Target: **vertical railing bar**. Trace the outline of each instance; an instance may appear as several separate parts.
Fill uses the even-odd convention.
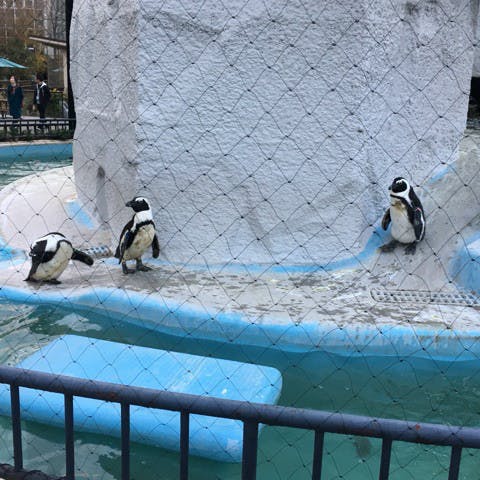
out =
[[[243,436],[242,465],[242,480],[255,480],[256,478],[257,457],[258,439],[258,423],[253,421],[244,421]]]
[[[315,430],[314,446],[313,459],[312,476],[312,480],[321,480],[321,474],[323,457],[324,435],[324,431]]]
[[[130,476],[130,405],[127,403],[121,403],[121,480],[129,480]]]
[[[189,447],[189,413],[186,411],[181,411],[180,420],[180,480],[188,480],[188,473]]]
[[[64,397],[65,431],[65,448],[66,456],[65,460],[66,464],[66,480],[74,480],[75,476],[74,469],[75,469],[74,448],[74,424],[73,401],[73,395],[69,394],[65,394]]]
[[[391,455],[392,439],[383,438],[382,445],[381,459],[379,476],[379,480],[388,480],[389,476],[390,463]]]
[[[460,446],[453,446],[451,450],[451,454],[449,471],[448,480],[458,480],[459,476],[460,463],[461,459],[462,447]]]
[[[11,404],[12,427],[13,441],[14,465],[15,471],[19,471],[23,469],[23,455],[22,448],[21,425],[20,402],[20,398],[19,389],[18,385],[10,384]]]

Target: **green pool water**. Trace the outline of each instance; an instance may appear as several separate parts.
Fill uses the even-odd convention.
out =
[[[384,417],[473,426],[480,425],[480,362],[442,363],[415,358],[367,357],[359,359],[327,354],[317,349],[305,354],[196,340],[190,337],[173,337],[119,322],[116,318],[90,313],[77,314],[54,307],[40,307],[3,303],[0,307],[0,363],[14,365],[58,336],[69,333],[125,343],[274,366],[282,372],[284,385],[279,404]],[[294,429],[265,427],[260,436],[258,458],[258,479],[310,479],[313,444],[313,433]],[[366,480],[378,478],[381,443],[376,440],[326,434],[322,478],[332,480]],[[77,479],[120,479],[120,439],[85,433],[75,433]],[[405,444],[398,442],[393,446],[390,478],[396,480],[421,479],[446,479],[450,453],[448,448]],[[53,475],[64,474],[63,430],[31,422],[23,422],[24,463],[27,469],[39,469]],[[178,453],[132,443],[131,467],[133,480],[178,479]],[[28,148],[21,157],[2,157],[0,163],[0,187],[31,173],[71,164],[69,154],[54,155],[36,154],[36,148]],[[190,463],[190,479],[240,479],[241,465],[219,463],[191,456]],[[0,462],[13,463],[10,418],[0,417]],[[461,478],[467,480],[479,478],[480,453],[466,449],[462,454]]]
[[[58,167],[66,166],[72,164],[71,151],[71,147],[64,145],[43,145],[7,147],[0,144],[0,188],[25,176]]]
[[[374,357],[355,359],[314,351],[302,355],[279,351],[168,336],[117,322],[113,317],[68,312],[56,307],[34,307],[23,305],[3,304],[0,317],[1,328],[0,359],[1,363],[14,364],[59,336],[69,333],[169,350],[174,350],[275,366],[283,372],[284,385],[279,404],[376,416],[474,426],[479,424],[480,372],[476,362],[449,364],[411,358],[402,362],[395,358]],[[306,479],[311,475],[313,434],[296,429],[265,427],[259,440],[258,479]],[[353,480],[377,479],[381,441],[336,435],[326,435],[324,455],[324,478]],[[391,479],[446,479],[450,453],[448,448],[405,444],[398,442],[393,446],[391,472]],[[75,433],[76,464],[78,478],[120,479],[120,451],[118,439],[93,434]],[[27,468],[40,469],[52,474],[62,473],[64,467],[63,430],[26,422],[23,431],[25,464]],[[133,479],[176,479],[178,474],[178,454],[161,449],[133,443],[131,465]],[[240,465],[219,463],[192,456],[190,466],[192,479],[240,479]],[[0,417],[0,462],[12,462],[10,419]],[[480,456],[475,450],[464,450],[462,458],[461,479],[476,478]]]

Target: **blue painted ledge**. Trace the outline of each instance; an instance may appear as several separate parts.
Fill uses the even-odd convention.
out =
[[[324,264],[303,264],[299,265],[293,264],[246,264],[240,263],[218,264],[208,264],[180,263],[168,262],[150,258],[149,263],[171,267],[172,266],[182,269],[187,269],[199,271],[211,270],[228,271],[243,274],[256,274],[260,273],[283,274],[298,274],[325,273],[344,269],[364,267],[364,265],[376,252],[378,248],[389,240],[390,236],[390,227],[386,232],[379,227],[375,227],[365,246],[359,253],[346,257],[337,259]],[[108,258],[104,260],[106,263],[118,265],[118,260],[114,258]]]
[[[48,303],[79,312],[94,312],[114,317],[116,321],[124,322],[152,330],[173,335],[226,342],[237,345],[246,345],[300,353],[332,353],[342,356],[364,358],[368,356],[410,357],[432,359],[442,361],[461,361],[478,360],[480,356],[480,339],[478,331],[452,331],[447,329],[440,331],[436,328],[361,324],[342,327],[328,321],[302,324],[276,322],[272,319],[266,319],[260,324],[240,313],[221,313],[199,309],[184,303],[178,303],[165,299],[157,294],[135,292],[109,288],[96,288],[80,290],[66,296],[61,293],[38,291],[33,292],[11,287],[1,287],[0,298],[7,301],[36,305]]]
[[[9,246],[0,238],[0,262],[6,261],[23,260],[27,257],[24,251],[19,249],[15,249]]]
[[[91,229],[95,229],[95,223],[94,221],[88,212],[82,205],[78,199],[68,201],[64,204],[67,211],[69,217],[74,220],[77,224],[85,227]]]
[[[455,282],[465,289],[480,295],[480,232],[467,239],[464,245],[458,252],[452,261],[450,270]]]

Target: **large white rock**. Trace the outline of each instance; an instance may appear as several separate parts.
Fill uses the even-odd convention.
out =
[[[456,159],[457,147],[465,127],[476,34],[477,9],[475,0],[376,1],[358,0],[296,0],[273,2],[238,0],[197,2],[192,0],[159,2],[151,0],[100,3],[89,0],[75,2],[72,30],[72,76],[77,115],[74,155],[75,178],[80,198],[117,236],[130,214],[124,203],[137,193],[148,197],[152,202],[163,253],[167,260],[196,263],[326,263],[359,252],[388,203],[387,187],[394,176],[403,175],[421,186],[437,167]]]

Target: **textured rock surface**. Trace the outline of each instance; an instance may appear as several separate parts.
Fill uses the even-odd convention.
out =
[[[91,0],[75,2],[72,32],[72,73],[78,120],[74,150],[75,177],[80,199],[113,230],[113,244],[130,212],[122,205],[137,193],[151,198],[165,260],[195,263],[326,263],[359,252],[388,202],[386,187],[394,176],[403,175],[422,185],[442,163],[454,162],[465,125],[470,79],[472,74],[477,13],[476,2],[468,0],[388,1],[345,0],[341,2],[307,1],[267,2],[239,0],[195,2],[111,1],[101,5]]]

